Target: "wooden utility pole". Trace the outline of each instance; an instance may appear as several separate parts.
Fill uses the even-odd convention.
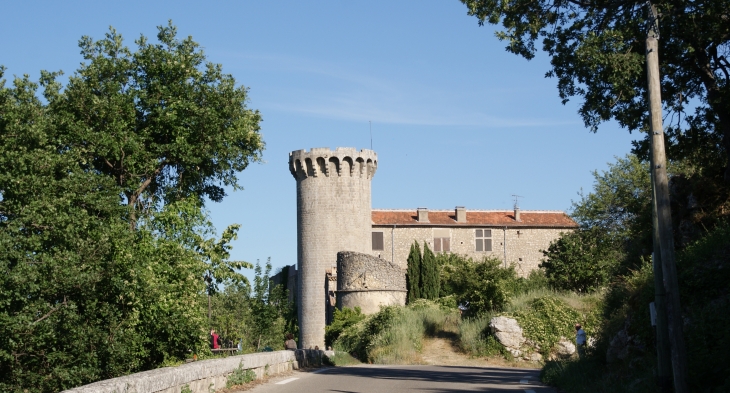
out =
[[[656,381],[661,393],[672,393],[671,383],[672,379],[670,351],[666,310],[666,294],[664,286],[663,271],[661,261],[661,255],[660,238],[658,228],[658,223],[656,197],[656,192],[653,179],[653,171],[649,171],[652,173],[652,211],[653,233],[653,250],[652,259],[654,275],[655,298],[654,302],[656,314],[655,325],[655,330],[657,357],[657,377]],[[650,167],[655,167],[652,162]]]
[[[687,370],[685,345],[682,330],[682,322],[674,251],[673,236],[666,162],[662,116],[661,90],[658,55],[658,20],[655,6],[650,5],[652,24],[646,42],[646,52],[649,104],[651,125],[650,133],[651,149],[651,168],[657,219],[655,223],[658,234],[663,284],[666,296],[667,328],[670,343],[674,388],[676,393],[683,393],[688,392],[686,376]]]

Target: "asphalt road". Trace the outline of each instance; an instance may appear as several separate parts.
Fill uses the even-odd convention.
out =
[[[258,393],[305,393],[314,392],[356,393],[385,392],[429,392],[436,393],[459,392],[500,392],[555,393],[554,389],[543,386],[538,382],[539,370],[529,369],[470,367],[458,366],[394,366],[365,365],[353,367],[343,367],[322,369],[312,372],[296,372],[291,375],[277,377],[248,391]]]

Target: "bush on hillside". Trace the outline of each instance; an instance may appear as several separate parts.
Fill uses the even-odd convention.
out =
[[[418,354],[422,348],[422,339],[428,335],[434,335],[438,332],[447,329],[455,331],[459,320],[459,314],[454,310],[446,310],[435,303],[421,298],[407,307],[390,306],[381,308],[379,312],[369,316],[344,330],[334,344],[335,350],[348,352],[364,362],[387,364],[410,364],[418,360]]]
[[[644,261],[640,268],[616,280],[606,295],[603,309],[604,317],[594,355],[582,361],[547,362],[542,374],[542,381],[567,391],[586,392],[599,391],[615,392],[632,391],[648,391],[652,388],[655,365],[655,336],[649,320],[649,305],[654,299],[653,270],[650,262]],[[730,325],[730,288],[727,284],[730,280],[730,224],[718,225],[703,238],[677,253],[677,265],[680,289],[680,300],[685,321],[684,334],[688,357],[688,381],[690,391],[730,391],[730,364],[717,360],[723,359],[730,350],[730,337],[726,327]],[[625,329],[632,338],[634,347],[626,361],[606,364],[605,357],[609,342],[620,329]]]
[[[478,263],[469,258],[453,255],[439,256],[439,264],[441,268],[441,296],[453,295],[460,302],[468,301],[470,304],[469,315],[476,315],[493,310],[502,310],[518,287],[518,279],[514,267],[503,268],[501,261],[495,258],[486,258]]]
[[[598,316],[594,313],[582,314],[555,296],[546,296],[533,299],[527,308],[515,312],[511,315],[517,320],[526,338],[538,344],[543,355],[548,355],[555,344],[563,337],[571,340],[575,335],[574,324],[579,323],[583,324],[588,337],[594,335],[598,324]]]
[[[345,307],[340,310],[336,308],[334,312],[332,323],[325,327],[325,342],[326,346],[331,346],[337,339],[344,330],[363,320],[366,316],[361,311],[360,307],[356,307],[352,309]]]
[[[465,352],[475,356],[494,356],[502,354],[504,348],[489,331],[488,325],[493,315],[485,314],[472,318],[463,319],[459,327],[459,340],[460,348]]]
[[[728,328],[730,324],[730,262],[730,224],[724,223],[704,237],[679,253],[677,258],[680,289],[680,298],[682,309],[687,311],[684,316],[686,321],[685,333],[688,356],[690,390],[695,391],[708,391],[712,389],[719,391],[730,391],[730,363],[721,361],[730,351],[730,335]]]

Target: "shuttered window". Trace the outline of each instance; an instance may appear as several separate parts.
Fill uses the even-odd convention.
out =
[[[476,229],[475,234],[476,252],[487,252],[492,251],[492,238],[491,240],[492,232],[490,229]]]
[[[434,252],[450,252],[450,238],[448,237],[444,237],[440,238],[434,238]]]
[[[378,251],[380,250],[384,250],[383,232],[372,232],[372,250]]]

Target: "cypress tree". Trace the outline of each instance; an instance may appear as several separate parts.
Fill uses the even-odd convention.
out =
[[[439,278],[437,264],[435,255],[429,248],[427,243],[424,242],[424,251],[421,266],[421,276],[420,283],[421,289],[420,294],[422,298],[427,299],[434,300],[438,298],[439,288]]]
[[[408,291],[407,296],[408,304],[415,300],[421,298],[421,287],[420,283],[421,273],[421,266],[422,262],[421,257],[420,247],[418,242],[414,242],[411,246],[410,252],[407,261],[407,273],[406,277],[407,283],[407,289]]]

